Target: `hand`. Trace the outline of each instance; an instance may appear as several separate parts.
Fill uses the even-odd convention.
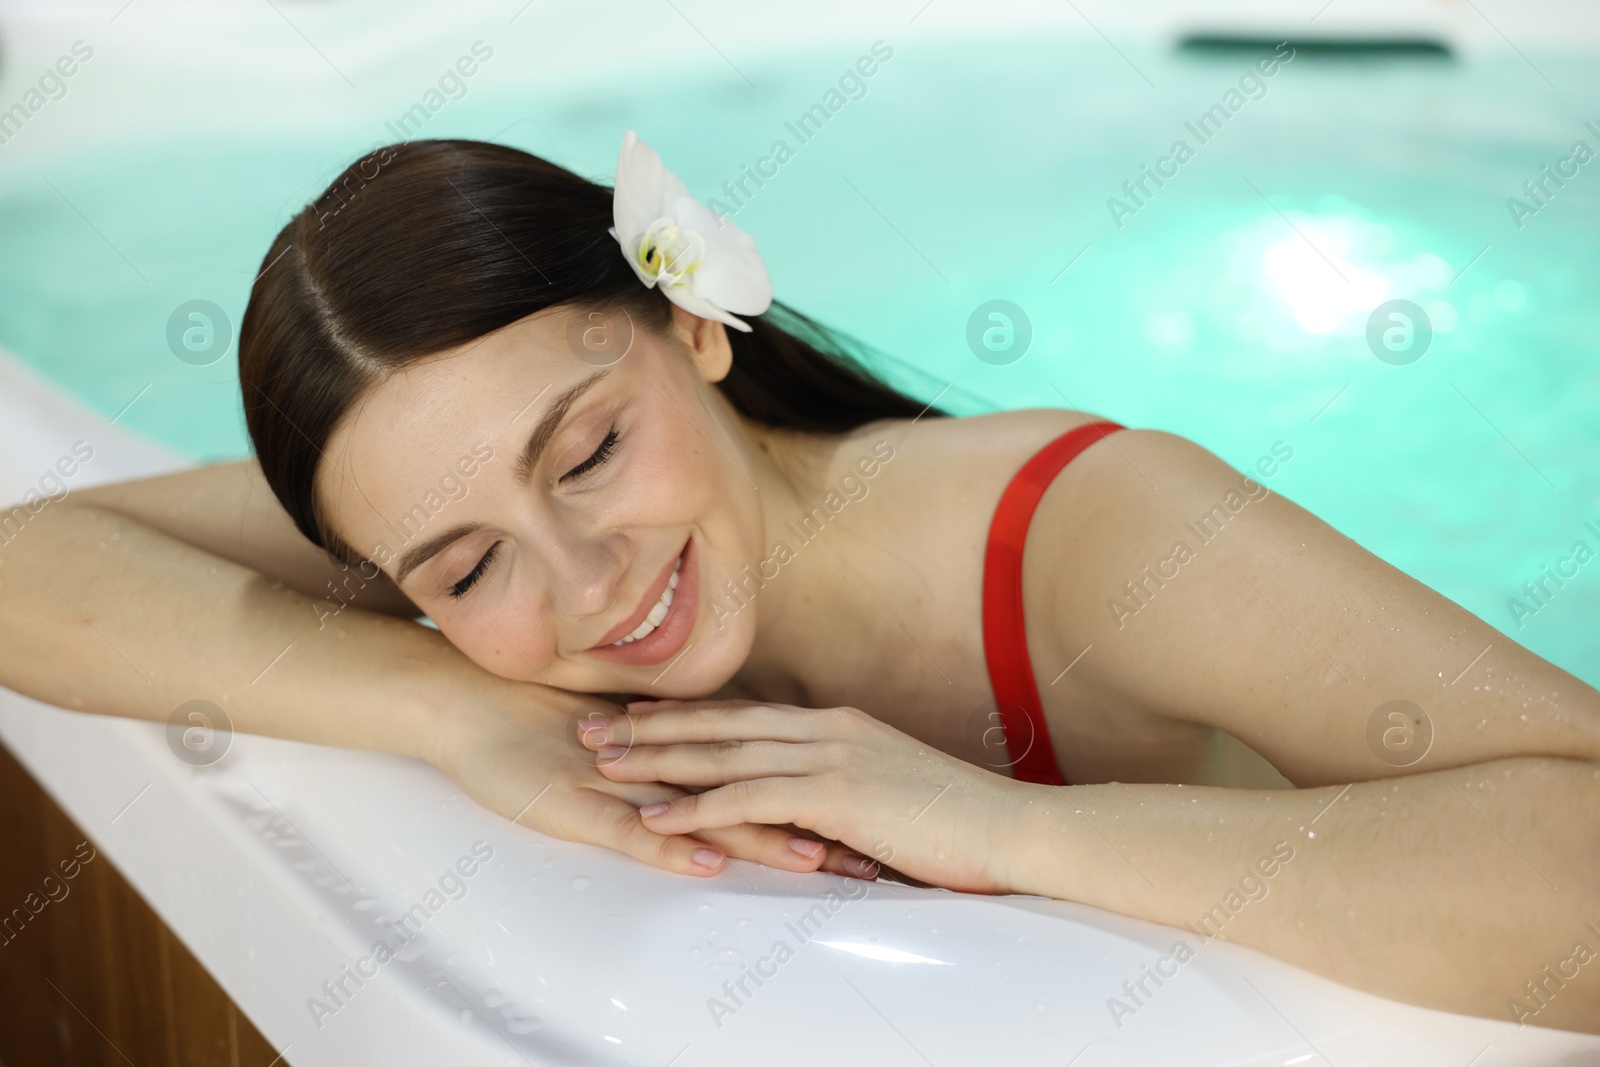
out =
[[[667,870],[706,877],[721,871],[726,855],[796,872],[850,873],[847,860],[864,861],[842,846],[774,826],[734,823],[703,830],[653,832],[642,823],[638,806],[688,796],[686,789],[653,780],[613,781],[596,770],[594,755],[574,740],[576,725],[592,716],[608,716],[620,712],[618,705],[582,695],[518,682],[513,690],[453,715],[433,744],[428,758],[474,800],[497,814],[556,838],[602,845]]]
[[[918,880],[956,890],[983,893],[1008,893],[1003,868],[1027,786],[943,754],[852,707],[815,710],[738,701],[663,700],[628,703],[628,712],[603,725],[588,724],[581,741],[599,754],[598,770],[619,784],[660,780],[707,790],[640,809],[643,825],[660,835],[760,823],[793,823],[851,847]]]

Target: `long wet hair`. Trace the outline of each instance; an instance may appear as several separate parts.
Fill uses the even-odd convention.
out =
[[[667,333],[673,306],[658,290],[643,287],[608,228],[613,224],[612,189],[516,148],[469,140],[418,140],[385,146],[352,164],[279,232],[264,258],[241,323],[239,350],[241,387],[248,430],[266,481],[303,535],[347,565],[362,559],[323,519],[312,484],[324,449],[337,426],[368,388],[410,363],[473,340],[556,304],[603,311],[626,311],[637,327]],[[753,331],[728,330],[733,367],[717,386],[738,412],[761,424],[808,433],[843,433],[879,419],[946,415],[897,391],[867,370],[856,343],[776,300],[766,314],[744,317]]]

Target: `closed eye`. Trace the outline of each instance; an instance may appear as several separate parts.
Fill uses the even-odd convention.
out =
[[[616,445],[621,438],[614,424],[600,445],[591,456],[562,476],[560,481],[564,482],[581,477],[607,461],[612,454]]]
[[[562,482],[582,477],[605,462],[611,457],[621,436],[614,424],[593,454],[561,477]],[[488,569],[499,546],[498,543],[490,548],[468,574],[450,587],[448,594],[452,599],[461,599],[481,578]]]
[[[451,586],[448,595],[452,598],[459,598],[465,595],[479,580],[487,570],[499,546],[497,543],[488,549],[473,570],[460,580]]]

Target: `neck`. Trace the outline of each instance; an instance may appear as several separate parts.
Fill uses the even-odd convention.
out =
[[[800,525],[801,518],[824,499],[832,459],[843,441],[840,436],[805,434],[763,426],[741,418],[760,494],[768,556],[761,569],[762,584],[742,610],[756,611],[756,634],[749,654],[724,691],[732,696],[811,707],[818,706],[817,686],[806,681],[844,670],[836,635],[871,633],[877,620],[871,608],[843,577],[852,568],[848,556],[850,538],[829,535],[831,530],[810,531]]]

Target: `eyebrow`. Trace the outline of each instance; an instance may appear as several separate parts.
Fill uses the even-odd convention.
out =
[[[481,524],[473,523],[463,523],[448,529],[436,536],[412,548],[403,556],[397,569],[395,581],[397,585],[403,582],[409,573],[459,539],[479,529]]]
[[[514,467],[519,484],[527,484],[540,457],[551,441],[571,406],[590,388],[607,376],[609,370],[601,370],[559,394],[536,425]],[[481,523],[459,523],[404,553],[397,568],[395,582],[398,586],[410,573],[459,539],[481,528]]]
[[[519,484],[526,484],[541,455],[556,432],[570,407],[589,389],[607,376],[610,370],[601,370],[558,395],[536,426],[514,468]]]

